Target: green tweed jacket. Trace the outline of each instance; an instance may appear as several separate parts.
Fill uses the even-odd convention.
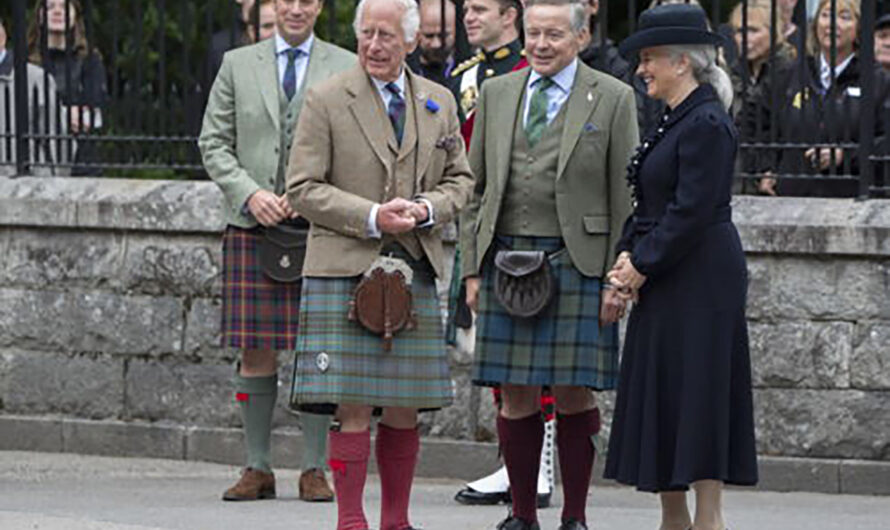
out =
[[[566,119],[561,140],[555,186],[558,218],[562,235],[574,266],[585,276],[602,278],[614,262],[614,248],[621,235],[623,223],[631,212],[631,195],[625,179],[627,165],[638,142],[636,105],[632,89],[623,82],[594,70],[579,62],[576,76],[566,109]],[[527,68],[488,80],[483,86],[477,108],[469,155],[470,166],[476,180],[474,195],[460,217],[461,236],[462,278],[479,275],[483,260],[493,241],[509,173],[515,121],[522,116],[521,100],[531,70]]]
[[[260,188],[274,192],[280,157],[288,155],[280,152],[282,119],[279,95],[279,80],[274,38],[234,50],[225,54],[220,70],[212,88],[198,144],[201,151],[205,168],[209,175],[220,187],[227,201],[226,223],[244,228],[256,227],[257,222],[242,209],[248,198]],[[321,40],[315,36],[303,84],[293,98],[302,98],[308,88],[335,74],[353,67],[357,61],[353,53]],[[298,108],[302,108],[302,101],[298,101]]]

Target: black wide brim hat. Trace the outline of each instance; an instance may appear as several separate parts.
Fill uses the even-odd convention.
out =
[[[645,48],[657,46],[672,45],[690,45],[703,44],[719,46],[724,46],[729,44],[725,37],[717,33],[710,31],[707,20],[707,16],[702,8],[693,4],[664,4],[645,11],[640,15],[637,30],[619,45],[619,52],[627,58]]]

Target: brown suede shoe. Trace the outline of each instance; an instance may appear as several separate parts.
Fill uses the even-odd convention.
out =
[[[276,498],[275,478],[273,473],[258,470],[250,468],[245,468],[242,473],[241,477],[237,483],[226,491],[222,498],[226,501],[241,501],[267,499],[272,499]]]
[[[321,469],[315,468],[304,471],[301,475],[299,481],[299,499],[310,502],[330,502],[334,500],[334,494],[326,479],[324,472]]]

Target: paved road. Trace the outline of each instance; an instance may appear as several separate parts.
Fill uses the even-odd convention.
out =
[[[0,529],[5,530],[328,530],[334,528],[334,505],[304,503],[295,499],[297,471],[279,471],[279,500],[248,503],[223,503],[217,499],[238,471],[230,466],[163,460],[114,458],[19,452],[0,452]],[[890,530],[890,498],[791,493],[729,491],[726,500],[729,523],[734,530]],[[490,530],[504,516],[505,507],[467,507],[455,504],[451,498],[460,482],[427,480],[415,484],[413,521],[427,530]],[[594,529],[656,530],[659,513],[655,497],[623,488],[597,488],[590,497],[588,512]],[[366,497],[369,518],[379,515],[379,489],[372,475]],[[543,530],[556,530],[560,509],[550,508],[541,512]]]

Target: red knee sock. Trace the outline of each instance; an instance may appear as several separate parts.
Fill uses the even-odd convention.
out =
[[[513,516],[530,523],[537,521],[536,510],[537,483],[544,432],[544,425],[540,413],[537,412],[528,417],[514,420],[498,416],[497,425],[500,448],[506,465],[510,483]]]
[[[591,437],[600,431],[600,417],[598,407],[581,413],[570,415],[557,415],[556,439],[558,450],[564,497],[562,516],[562,522],[572,519],[585,523],[585,509],[595,455],[595,451]]]
[[[381,483],[381,530],[402,530],[411,527],[407,517],[414,472],[419,450],[419,435],[416,428],[400,429],[389,427],[382,423],[378,425],[376,440],[376,457]]]
[[[363,491],[367,474],[367,465],[370,453],[370,431],[366,430],[358,433],[330,432],[328,444],[329,452],[329,464],[333,476],[336,495],[338,515],[337,530],[365,530],[369,528],[363,509]]]

